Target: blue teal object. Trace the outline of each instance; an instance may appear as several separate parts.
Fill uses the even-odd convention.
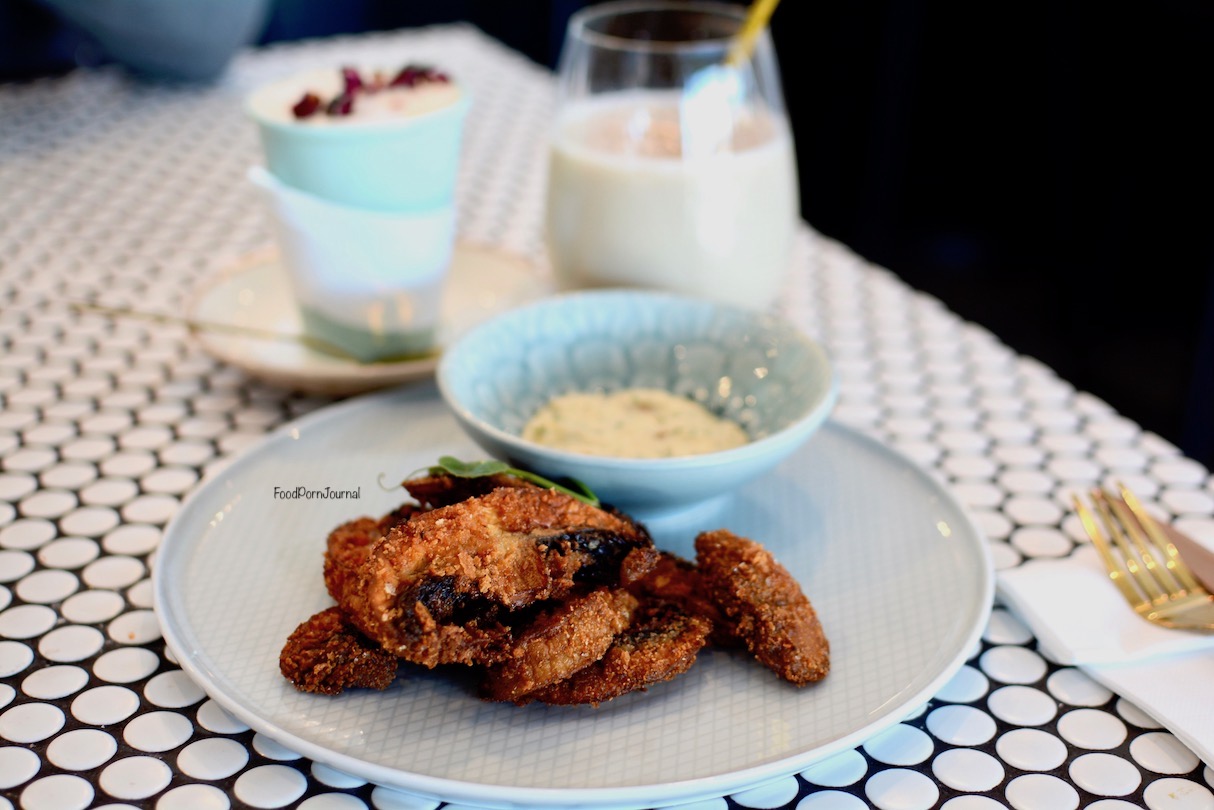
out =
[[[460,157],[462,126],[471,102],[465,89],[457,103],[422,115],[398,119],[313,125],[267,119],[249,111],[259,128],[268,170],[284,183],[327,200],[349,206],[385,212],[424,212],[453,204]]]
[[[444,352],[437,371],[438,388],[463,430],[488,454],[551,478],[573,477],[587,484],[601,499],[645,521],[672,517],[722,498],[771,469],[804,444],[827,419],[838,397],[838,380],[824,348],[790,324],[770,314],[668,293],[636,290],[597,290],[558,295],[499,316],[467,333]],[[610,391],[630,387],[660,388],[694,399],[712,412],[739,422],[753,440],[738,448],[695,456],[654,459],[627,459],[593,456],[557,450],[521,439],[521,431],[532,414],[553,397],[573,391]]]
[[[138,73],[157,78],[197,81],[211,80],[222,74],[233,56],[239,49],[256,41],[266,26],[271,0],[39,0],[67,22],[91,35],[110,57]]]

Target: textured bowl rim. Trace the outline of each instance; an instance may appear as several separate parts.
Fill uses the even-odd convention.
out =
[[[811,432],[825,422],[837,403],[840,385],[837,370],[824,346],[787,319],[769,312],[663,291],[639,289],[601,289],[560,293],[500,314],[469,331],[443,353],[436,372],[436,382],[442,397],[459,421],[472,426],[501,444],[529,454],[539,454],[570,465],[584,466],[591,465],[618,472],[642,468],[648,471],[677,471],[681,469],[723,466],[765,455],[774,447],[801,432]],[[827,381],[824,392],[794,420],[777,431],[730,449],[693,455],[658,458],[619,457],[571,452],[532,442],[490,423],[471,412],[454,394],[449,379],[451,367],[469,340],[485,329],[572,302],[634,298],[638,297],[678,304],[699,305],[752,317],[758,322],[766,321],[802,343],[818,361]]]

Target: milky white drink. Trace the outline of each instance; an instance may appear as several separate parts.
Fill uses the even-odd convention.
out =
[[[774,300],[786,272],[798,209],[797,176],[791,135],[784,119],[754,108],[735,113],[732,135],[707,154],[686,154],[677,96],[660,91],[638,91],[599,96],[567,105],[557,123],[551,152],[548,207],[548,245],[556,272],[567,286],[636,286],[670,289],[754,307],[765,307]]]

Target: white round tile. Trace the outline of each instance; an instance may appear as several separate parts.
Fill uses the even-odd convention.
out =
[[[0,529],[0,548],[20,550],[26,551],[36,549],[44,545],[55,537],[57,533],[55,524],[45,520],[22,518]]]
[[[1159,774],[1176,775],[1189,773],[1200,764],[1198,758],[1185,746],[1170,733],[1161,731],[1144,733],[1133,740],[1130,745],[1130,753],[1135,762],[1147,770]]]
[[[16,582],[34,570],[36,566],[35,558],[27,552],[18,550],[2,550],[0,554],[0,583]]]
[[[80,667],[71,665],[51,665],[35,670],[21,682],[21,691],[27,696],[40,700],[57,700],[79,692],[89,681],[89,673]]]
[[[997,607],[992,610],[986,629],[983,634],[983,638],[988,642],[994,645],[1001,645],[1024,644],[1032,640],[1032,633],[1022,621],[1005,609]]]
[[[109,554],[136,556],[148,554],[158,547],[161,537],[161,530],[153,526],[142,524],[124,524],[105,535],[102,541],[102,545]]]
[[[253,736],[253,748],[265,758],[280,761],[293,761],[301,758],[300,754],[259,732]]]
[[[65,601],[60,607],[60,611],[64,618],[78,624],[93,624],[106,622],[121,613],[125,606],[125,602],[119,594],[104,590],[90,590],[75,595]]]
[[[97,653],[104,644],[104,636],[96,628],[79,625],[66,625],[49,632],[39,640],[37,647],[39,654],[48,660],[61,663],[70,663],[83,660]]]
[[[177,768],[189,777],[206,781],[213,781],[227,778],[242,770],[248,762],[249,754],[245,747],[237,741],[226,738],[206,738],[188,744],[178,755],[176,759]]]
[[[1209,788],[1189,780],[1171,777],[1156,780],[1146,786],[1143,796],[1148,810],[1210,810],[1214,805],[1214,795]]]
[[[345,790],[356,788],[366,784],[366,780],[320,763],[313,762],[310,771],[312,778],[319,783],[333,788]]]
[[[1005,770],[998,760],[986,753],[971,749],[958,748],[943,752],[933,759],[931,764],[932,772],[941,783],[955,790],[970,792],[986,792],[992,790],[1004,780]]]
[[[799,788],[796,778],[788,777],[781,779],[774,780],[758,787],[742,791],[732,795],[731,799],[741,807],[750,810],[778,810],[794,800],[798,796]]]
[[[154,609],[154,594],[151,578],[146,578],[136,583],[128,588],[125,593],[128,600],[132,606],[139,608]]]
[[[31,783],[20,793],[20,805],[23,810],[82,810],[90,806],[95,794],[93,787],[89,782],[78,776],[67,774],[54,774],[39,779]]]
[[[0,791],[16,787],[32,779],[40,771],[41,763],[39,757],[34,751],[18,746],[2,746],[0,750]]]
[[[92,588],[99,589],[118,590],[134,583],[145,575],[146,567],[140,560],[132,557],[113,555],[99,559],[87,566],[82,573],[85,582]]]
[[[166,495],[143,495],[133,500],[122,508],[123,519],[129,522],[158,524],[165,523],[173,516],[179,506],[179,499]]]
[[[901,722],[891,727],[869,739],[862,747],[868,755],[879,762],[889,765],[904,766],[914,765],[925,761],[933,754],[934,746],[931,737],[924,731]]]
[[[24,640],[34,638],[48,632],[56,624],[57,616],[54,610],[43,605],[17,605],[0,612],[0,637],[9,639]]]
[[[1073,810],[1079,806],[1080,796],[1073,786],[1054,776],[1045,774],[1027,774],[1015,778],[1008,783],[1005,789],[1005,795],[1014,810],[1041,810],[1046,807],[1052,810]]]
[[[1019,646],[1004,645],[993,647],[983,653],[978,662],[984,673],[994,680],[1009,684],[1031,684],[1043,678],[1047,670],[1047,664],[1035,651]]]
[[[987,699],[988,708],[995,717],[1008,723],[1020,726],[1039,726],[1052,720],[1056,713],[1055,701],[1048,695],[1035,688],[1024,686],[1006,686],[992,692]]]
[[[1096,709],[1075,709],[1064,714],[1058,719],[1057,728],[1061,737],[1075,747],[1093,750],[1107,750],[1115,748],[1122,744],[1128,735],[1125,724],[1113,714]]]
[[[196,718],[199,725],[212,732],[220,734],[236,734],[248,730],[248,726],[228,712],[212,699],[208,699],[198,707]]]
[[[59,524],[62,531],[66,534],[87,537],[97,537],[104,534],[116,526],[119,522],[119,516],[113,509],[106,507],[85,506],[72,511],[60,519]]]
[[[935,699],[956,703],[966,703],[976,701],[989,691],[990,683],[987,677],[978,669],[968,664],[961,667],[949,682],[936,693]]]
[[[151,676],[159,666],[160,658],[150,650],[138,647],[129,647],[112,650],[98,657],[93,664],[93,672],[96,677],[109,683],[118,684],[128,684]]]
[[[1080,669],[1067,668],[1055,671],[1048,677],[1046,684],[1048,691],[1060,701],[1075,706],[1095,707],[1105,705],[1112,697],[1112,692],[1086,675]]]
[[[30,574],[17,583],[15,591],[18,597],[28,603],[47,605],[62,601],[79,589],[79,581],[75,575],[67,571],[55,569],[43,569]]]
[[[996,751],[999,757],[1009,765],[1017,769],[1027,771],[1051,771],[1066,762],[1067,752],[1066,745],[1055,735],[1039,729],[1019,728],[1002,734],[996,742]]]
[[[349,794],[339,793],[326,793],[311,796],[298,805],[298,810],[367,810],[367,804],[357,797]]]
[[[117,743],[113,735],[98,729],[75,729],[59,735],[52,740],[46,750],[46,757],[54,765],[65,770],[76,771],[85,771],[98,767],[111,759],[117,751]]]
[[[0,737],[12,743],[23,744],[36,743],[55,735],[65,724],[66,718],[62,710],[52,704],[37,702],[31,702],[10,707],[0,714]]]
[[[235,797],[255,808],[272,808],[283,807],[293,802],[303,795],[307,787],[306,777],[299,771],[289,766],[281,765],[262,765],[246,771],[238,777],[234,785]]]
[[[1007,810],[1005,805],[988,796],[974,795],[964,795],[952,798],[941,806],[941,810]]]
[[[1141,783],[1140,773],[1134,765],[1122,758],[1111,754],[1094,753],[1082,755],[1073,760],[1068,767],[1068,774],[1073,782],[1081,789],[1098,796],[1126,796],[1135,791]]]
[[[120,644],[139,645],[148,644],[161,638],[161,630],[155,615],[150,609],[130,611],[119,616],[110,622],[107,628],[107,634],[110,639]]]
[[[27,517],[54,519],[66,514],[77,506],[77,500],[76,495],[68,491],[56,490],[43,490],[25,497],[20,501],[19,506],[21,513]]]
[[[145,799],[158,793],[171,783],[172,773],[168,765],[161,760],[148,756],[132,756],[109,763],[101,772],[98,781],[102,790],[109,795],[122,800],[138,800]]]
[[[133,748],[139,751],[150,753],[159,753],[176,748],[187,742],[194,732],[193,724],[189,718],[179,713],[166,711],[154,711],[134,717],[123,729],[123,739]]]
[[[832,756],[801,772],[801,776],[810,784],[825,787],[844,787],[854,784],[864,777],[868,769],[867,761],[859,751],[854,749]]]
[[[73,570],[81,568],[96,559],[100,553],[100,549],[95,541],[85,538],[61,538],[48,543],[38,551],[38,561],[46,567],[67,570]]]
[[[442,803],[383,787],[375,787],[371,794],[372,806],[377,810],[435,810]]]
[[[83,503],[89,506],[118,507],[137,497],[139,493],[139,487],[133,481],[123,478],[105,478],[92,483],[80,491],[80,498]]]
[[[144,690],[144,697],[154,705],[164,708],[176,709],[191,706],[204,698],[206,694],[182,670],[172,670],[155,675],[147,684]]]
[[[894,768],[873,773],[866,782],[864,788],[866,797],[879,810],[927,810],[935,804],[939,797],[939,789],[927,776],[912,770]]]
[[[976,708],[962,705],[951,705],[936,708],[928,715],[926,723],[929,732],[938,739],[948,744],[960,746],[974,746],[983,744],[993,738],[996,732],[996,726],[990,715]]]
[[[96,726],[107,726],[125,720],[137,711],[140,702],[137,694],[126,687],[111,685],[105,685],[92,688],[78,695],[71,704],[72,715],[80,722]]]
[[[231,801],[223,791],[213,785],[193,784],[185,784],[168,790],[157,801],[155,810],[228,810],[231,806]]]

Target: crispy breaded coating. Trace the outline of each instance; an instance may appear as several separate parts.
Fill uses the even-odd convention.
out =
[[[533,487],[501,487],[487,494],[412,516],[375,544],[365,564],[358,569],[358,582],[343,601],[355,626],[394,654],[429,667],[444,663],[487,664],[501,660],[510,648],[511,613],[546,600],[564,598],[578,583],[607,584],[618,582],[621,563],[631,548],[653,545],[648,533],[631,521],[556,491]]]
[[[525,695],[524,701],[533,700],[553,705],[598,704],[633,691],[642,691],[654,684],[669,680],[687,671],[694,663],[699,652],[707,642],[711,626],[705,618],[684,613],[671,603],[644,605],[637,612],[631,625],[617,637],[602,659],[579,670],[568,678]]]
[[[356,572],[369,556],[371,547],[388,533],[395,526],[406,521],[422,509],[414,504],[405,504],[377,520],[369,517],[362,517],[343,524],[334,529],[327,538],[323,566],[323,575],[326,589],[339,606],[344,605],[352,583],[357,581]]]
[[[332,607],[314,615],[299,625],[290,635],[280,654],[279,664],[281,673],[300,691],[337,695],[345,689],[355,687],[385,689],[392,683],[397,671],[398,659],[365,637],[345,621],[339,607]]]
[[[720,609],[706,596],[700,572],[693,563],[668,551],[656,552],[656,559],[644,574],[626,580],[626,587],[633,593],[644,600],[671,603],[687,614],[700,617],[707,621],[713,629],[710,641],[717,646],[728,647],[739,646],[739,640],[727,631]]]
[[[357,582],[356,573],[369,556],[371,547],[383,537],[379,521],[368,517],[362,517],[338,526],[328,535],[323,564],[323,577],[328,593],[340,606],[345,603],[353,583]]]
[[[743,642],[756,659],[794,685],[804,685],[824,678],[829,670],[829,645],[815,611],[795,579],[758,543],[722,529],[699,534],[695,541],[698,566],[705,593],[721,610],[726,628]]]
[[[598,588],[582,596],[572,597],[540,615],[519,636],[507,659],[487,670],[483,683],[483,694],[489,699],[499,701],[518,701],[529,693],[560,681],[600,659],[611,646],[616,636],[628,626],[638,602],[631,594],[621,589]]]

